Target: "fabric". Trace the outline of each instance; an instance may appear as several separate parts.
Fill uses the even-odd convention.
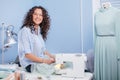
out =
[[[94,72],[95,76],[95,80],[116,80],[120,80],[120,79],[118,79],[118,56],[120,53],[119,54],[119,49],[118,49],[120,46],[119,42],[120,40],[119,35],[120,37],[120,24],[119,24],[120,22],[118,24],[118,20],[120,21],[120,15],[119,17],[120,11],[118,9],[111,7],[105,9],[103,8],[101,8],[95,15],[95,42],[94,46],[95,44],[95,63],[94,68],[95,68]],[[119,46],[117,45],[119,44]]]
[[[49,76],[55,73],[55,71],[54,64],[50,64],[49,66],[49,64],[41,63],[42,64],[37,63],[35,64],[33,64],[31,68],[33,74],[34,73],[38,73],[44,75]]]
[[[55,72],[56,71],[54,65],[55,67],[55,63],[50,64],[40,63],[42,64],[38,63],[34,63],[36,64],[32,64],[31,67],[31,71],[32,73],[36,73],[48,76],[54,74]],[[45,55],[44,57],[45,59],[49,59],[49,57]]]
[[[25,27],[21,29],[18,34],[18,52],[21,66],[25,68],[27,66],[30,64],[34,64],[35,62],[30,61],[29,59],[25,58],[25,54],[28,53],[32,53],[37,56],[40,57],[44,58],[44,54],[43,54],[46,49],[45,46],[44,41],[40,33],[39,27],[38,30],[38,35],[36,35],[34,31],[32,33],[30,29],[30,28]]]
[[[73,69],[73,67],[72,62],[66,61],[68,62],[63,63],[63,68],[59,68],[59,69],[54,66],[58,65],[56,63],[48,64],[42,63],[40,64],[38,63],[31,65],[31,71],[32,73],[36,73],[47,76],[59,74],[64,74],[64,70],[67,69]],[[47,57],[46,56],[46,58],[47,58]],[[62,73],[62,71],[63,71],[63,72]]]
[[[116,39],[117,42],[117,50],[118,48],[117,56],[118,60],[117,58],[118,64],[118,80],[120,80],[120,14],[118,14],[117,16],[116,27],[117,25],[116,30],[116,34],[117,38],[116,36],[117,40]]]

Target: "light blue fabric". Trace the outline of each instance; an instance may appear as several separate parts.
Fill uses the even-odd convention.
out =
[[[116,34],[117,38],[116,36],[117,40],[116,39],[117,42],[117,46],[118,50],[117,54],[118,60],[118,71],[117,69],[118,73],[118,80],[120,80],[120,14],[117,15],[116,27],[117,25],[116,30]]]
[[[7,80],[4,78],[6,78],[11,74],[13,73],[9,71],[0,71],[0,80]]]
[[[95,71],[95,80],[116,80],[120,80],[120,79],[118,79],[118,54],[120,53],[118,49],[119,49],[120,45],[119,43],[120,39],[120,38],[117,38],[120,36],[119,32],[120,34],[120,23],[119,25],[120,21],[120,15],[119,17],[120,12],[119,9],[113,8],[114,7],[110,7],[105,9],[103,8],[101,8],[95,15],[95,67],[94,65]],[[119,19],[119,24],[118,22]]]
[[[30,29],[30,28],[25,27],[21,29],[18,34],[18,50],[20,62],[20,64],[24,67],[29,66],[27,65],[32,64],[36,63],[29,60],[30,59],[25,58],[25,54],[27,53],[31,53],[39,57],[44,57],[44,54],[43,54],[46,49],[45,46],[44,41],[40,33],[39,27],[38,30],[38,34],[37,36],[33,30],[33,34]]]
[[[50,64],[49,66],[49,64],[41,63],[42,64],[37,63],[33,65],[32,66],[32,73],[38,73],[44,75],[49,76],[55,73],[55,71],[54,64]]]

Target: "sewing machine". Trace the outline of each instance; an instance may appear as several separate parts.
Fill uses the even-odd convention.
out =
[[[56,64],[63,64],[67,62],[71,62],[72,63],[72,67],[68,68],[70,67],[63,69],[59,70],[58,74],[59,73],[61,73],[62,76],[69,77],[74,77],[79,78],[84,77],[85,64],[85,60],[84,55],[80,54],[56,54]]]

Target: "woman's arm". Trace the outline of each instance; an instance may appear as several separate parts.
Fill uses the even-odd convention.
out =
[[[38,57],[30,53],[26,54],[25,53],[25,57],[32,61],[40,63],[43,63],[50,64],[54,62],[50,59],[46,59]]]

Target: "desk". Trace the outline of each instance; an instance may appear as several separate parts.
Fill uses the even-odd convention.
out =
[[[44,75],[40,75],[36,74],[28,73],[25,74],[26,77],[25,80],[92,80],[93,76],[93,74],[88,72],[85,72],[85,77],[81,78],[75,78],[65,77],[58,75],[53,75],[45,77]],[[42,77],[42,79],[38,79],[38,77]]]
[[[51,78],[49,79],[54,80],[92,80],[93,75],[91,74],[93,73],[85,73],[85,77],[81,78],[72,78],[59,76],[51,76]]]
[[[86,71],[85,76],[84,78],[74,78],[64,77],[57,75],[53,75],[48,77],[44,77],[46,76],[36,74],[28,73],[25,74],[25,79],[23,80],[92,80],[93,76],[93,74],[88,72],[87,73]],[[4,79],[5,80],[15,80],[15,78],[14,74],[11,74],[11,75]],[[42,77],[42,79],[37,78],[39,77]]]
[[[93,74],[88,72],[85,72],[85,74],[84,74],[85,76],[81,78],[65,77],[60,75],[51,75],[51,76],[40,75],[40,74],[37,74],[37,73],[35,74],[35,73],[27,73],[27,72],[24,72],[24,79],[23,80],[92,80],[93,77]],[[15,78],[15,75],[13,73],[12,76],[10,76],[11,79],[8,80],[16,80],[12,78]],[[73,55],[74,56],[75,54],[66,54],[70,56],[68,58]],[[22,70],[20,70],[20,74]],[[7,67],[7,68],[10,68],[10,67]],[[42,79],[39,79],[41,77]],[[66,60],[66,58],[64,58]],[[5,67],[5,65],[3,67]],[[6,78],[5,80],[7,80]],[[16,69],[16,66],[15,66]],[[20,75],[19,75],[20,78]],[[62,57],[63,58],[63,57]],[[68,60],[69,60],[69,59]],[[19,73],[19,72],[18,72]]]

